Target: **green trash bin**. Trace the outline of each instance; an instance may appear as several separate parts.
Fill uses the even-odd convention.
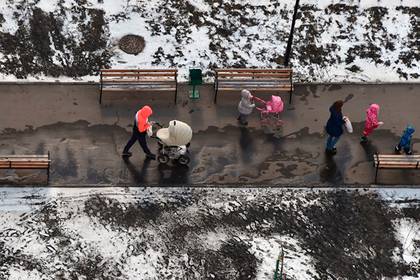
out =
[[[199,97],[199,91],[196,87],[203,84],[202,75],[202,70],[200,69],[190,69],[189,72],[189,79],[190,77],[189,85],[193,86],[189,96],[192,99],[198,99]]]

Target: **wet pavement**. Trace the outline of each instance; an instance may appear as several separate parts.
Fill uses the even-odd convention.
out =
[[[406,124],[410,123],[420,129],[420,112],[418,111],[420,84],[390,85],[297,85],[292,105],[287,104],[282,114],[283,126],[262,125],[256,111],[250,118],[248,127],[240,127],[236,122],[238,94],[220,94],[217,105],[213,105],[213,91],[210,85],[202,86],[200,99],[195,101],[188,100],[188,86],[182,86],[177,105],[173,105],[173,95],[168,93],[136,94],[114,93],[104,95],[103,105],[98,105],[98,90],[96,85],[0,85],[0,154],[42,154],[50,151],[52,159],[50,184],[55,186],[112,185],[126,186],[161,185],[235,185],[271,186],[288,185],[298,186],[347,185],[368,185],[374,182],[373,153],[393,153],[393,148]],[[123,161],[120,155],[124,146],[130,136],[135,111],[145,104],[151,105],[154,111],[152,119],[166,125],[172,119],[183,120],[192,126],[194,133],[190,149],[191,161],[187,168],[174,163],[166,165],[146,160],[137,143],[132,149],[133,157]],[[344,134],[337,147],[339,152],[333,157],[325,155],[324,148],[325,139],[324,126],[329,115],[328,108],[338,98],[346,101],[343,111],[353,121],[354,134]],[[381,107],[380,119],[386,124],[373,133],[370,144],[362,146],[359,141],[366,109],[371,102],[379,103]],[[420,184],[420,170],[380,170],[378,183],[385,184],[415,185]],[[45,171],[2,170],[0,180],[1,184],[36,184],[45,181]],[[415,134],[414,153],[419,152],[420,132]],[[156,140],[148,139],[150,150],[157,150]],[[267,99],[267,94],[258,96]],[[283,99],[288,100],[285,93]]]

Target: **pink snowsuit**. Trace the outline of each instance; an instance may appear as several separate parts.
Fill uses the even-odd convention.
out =
[[[365,127],[363,131],[363,136],[367,137],[369,135],[373,132],[373,130],[377,128],[379,125],[378,119],[378,115],[380,107],[378,104],[371,104],[369,108],[367,109],[366,114],[366,118]]]

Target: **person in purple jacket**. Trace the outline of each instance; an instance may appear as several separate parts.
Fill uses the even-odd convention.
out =
[[[326,146],[326,152],[330,154],[336,154],[336,145],[340,137],[343,133],[343,126],[345,122],[342,112],[342,108],[344,103],[342,100],[337,100],[329,109],[330,113],[330,117],[327,122],[326,127],[326,131],[328,135]]]

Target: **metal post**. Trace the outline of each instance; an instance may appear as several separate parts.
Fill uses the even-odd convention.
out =
[[[51,162],[50,157],[50,153],[48,150],[48,162],[47,177],[47,185],[49,184],[50,172]]]
[[[218,82],[218,73],[216,69],[215,82],[215,93],[214,102],[216,105],[217,101],[218,87],[219,87]]]
[[[282,280],[283,278],[284,256],[283,246],[281,249],[281,252],[278,257],[276,261],[276,266],[274,276],[274,280]],[[280,267],[280,274],[279,273],[279,265]],[[278,276],[280,275],[280,278]],[[281,262],[281,267],[280,265]]]
[[[103,83],[102,70],[99,71],[101,71],[100,74],[100,91],[99,104],[101,104],[102,95],[103,89]]]
[[[291,68],[290,70],[290,74],[289,78],[290,77],[289,79],[291,88],[290,87],[289,98],[289,104],[293,103],[292,102],[293,85],[293,79],[292,81],[293,76],[293,72]]]
[[[292,102],[292,88],[289,93],[289,104],[293,103]]]
[[[283,274],[284,262],[284,253],[283,248],[282,246],[281,253],[281,267],[280,272],[281,278],[283,278]]]
[[[177,69],[175,72],[175,82],[176,86],[175,93],[175,98],[174,102],[176,106],[177,98],[178,90],[177,75]]]
[[[278,280],[278,274],[280,259],[280,255],[279,255],[276,261],[276,266],[274,276],[274,280]]]
[[[285,54],[284,62],[284,66],[287,67],[289,64],[290,59],[291,51],[293,40],[293,36],[295,24],[299,7],[299,0],[296,0],[294,9],[294,13],[293,15],[291,29],[289,35],[288,41]]]
[[[217,76],[218,78],[217,74],[217,70],[215,70],[215,77],[214,86],[214,90],[216,90]]]

